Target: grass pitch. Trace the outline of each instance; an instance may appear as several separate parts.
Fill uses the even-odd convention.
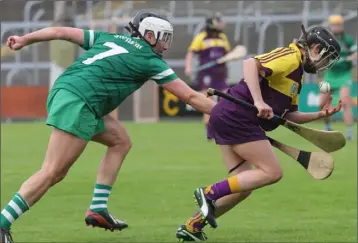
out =
[[[90,203],[98,165],[105,148],[97,144],[90,144],[64,180],[49,191],[44,198],[14,224],[12,229],[15,242],[176,242],[175,233],[178,226],[186,221],[197,209],[192,200],[192,192],[196,187],[213,183],[226,177],[219,149],[215,144],[206,141],[202,125],[198,122],[176,123],[170,121],[156,124],[139,124],[125,123],[133,142],[133,147],[124,164],[119,177],[112,191],[109,202],[109,208],[112,214],[128,223],[130,227],[122,232],[112,232],[85,227],[84,214]],[[331,177],[323,181],[316,181],[294,160],[277,150],[284,172],[284,178],[277,184],[257,190],[245,201],[229,213],[218,220],[219,227],[214,230],[207,227],[206,231],[210,242],[357,242],[357,142],[347,142],[346,148],[334,153],[335,169]],[[50,128],[42,123],[30,123],[26,124],[2,124],[1,131],[1,205],[6,204],[24,181],[40,168],[47,144]],[[304,149],[316,150],[316,148],[283,127],[270,134],[282,142]],[[333,128],[344,132],[344,124],[336,123]],[[316,128],[322,128],[320,123],[310,125]]]

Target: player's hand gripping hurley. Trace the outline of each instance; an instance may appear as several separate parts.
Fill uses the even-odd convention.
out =
[[[330,153],[338,150],[344,147],[346,143],[345,138],[343,134],[337,131],[323,131],[310,128],[297,124],[291,121],[285,119],[275,114],[272,121],[277,123],[285,127],[299,135],[312,143],[326,152]],[[226,93],[221,92],[211,88],[206,91],[209,96],[216,95],[220,97],[224,98],[234,103],[243,105],[251,109],[257,110],[255,106],[240,99],[234,97]]]
[[[195,71],[197,72],[210,68],[219,64],[220,64],[243,58],[247,55],[247,51],[246,47],[241,45],[237,45],[235,48],[224,56],[214,61],[209,62],[202,65],[198,67]]]

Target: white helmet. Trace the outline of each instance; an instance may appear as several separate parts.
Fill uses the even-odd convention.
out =
[[[173,37],[173,27],[169,21],[163,17],[155,13],[149,12],[139,12],[125,28],[130,32],[132,36],[141,38],[146,41],[144,38],[145,34],[149,31],[152,31],[157,41],[165,41],[168,45],[168,49],[166,52],[170,49]],[[155,44],[150,46],[155,46]]]

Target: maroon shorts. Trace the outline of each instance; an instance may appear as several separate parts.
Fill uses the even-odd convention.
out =
[[[216,144],[223,145],[228,145],[248,143],[253,141],[266,140],[268,139],[264,131],[260,128],[259,119],[257,116],[255,111],[249,110],[242,106],[235,104],[221,98],[217,105],[213,108],[208,125],[207,132],[207,137],[210,139],[215,139]]]

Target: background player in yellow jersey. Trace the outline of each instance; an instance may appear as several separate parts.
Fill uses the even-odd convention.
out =
[[[344,122],[347,126],[346,136],[348,140],[353,140],[353,120],[351,90],[350,88],[352,83],[353,77],[352,68],[353,70],[353,62],[357,60],[357,46],[354,40],[351,36],[344,32],[344,20],[342,16],[338,15],[332,15],[328,20],[329,24],[329,28],[335,36],[341,47],[340,59],[336,62],[332,68],[324,72],[323,80],[329,83],[331,88],[331,94],[325,94],[320,94],[320,106],[322,107],[326,104],[329,97],[331,95],[333,96],[333,104],[337,103],[339,99],[342,101]],[[325,119],[325,130],[332,130],[329,118]]]
[[[275,129],[278,125],[269,120],[276,114],[298,123],[305,123],[329,116],[340,110],[340,105],[334,107],[326,106],[322,111],[310,113],[302,113],[298,111],[298,97],[303,84],[302,80],[304,72],[313,73],[324,70],[332,66],[339,58],[340,47],[337,41],[329,31],[322,27],[315,27],[307,30],[307,38],[301,36],[297,44],[292,43],[288,47],[278,48],[269,53],[245,60],[243,66],[244,78],[227,92],[233,96],[254,104],[258,110],[258,113],[243,106],[235,104],[225,99],[220,99],[217,105],[213,108],[208,126],[208,131],[220,147],[223,157],[225,166],[229,172],[229,178],[206,187],[200,187],[195,190],[194,195],[200,207],[199,211],[177,230],[176,237],[185,241],[202,240],[206,239],[203,229],[206,223],[217,228],[216,219],[228,211],[251,194],[253,190],[278,182],[282,176],[282,170],[265,133]]]
[[[163,54],[169,50],[173,36],[173,28],[169,21],[155,13],[139,12],[128,25],[129,34],[114,34],[100,31],[84,30],[76,28],[56,27],[45,28],[22,36],[10,36],[7,45],[13,50],[19,50],[23,47],[33,43],[58,39],[70,41],[83,47],[87,52],[76,60],[56,81],[50,92],[47,103],[48,117],[46,123],[53,128],[42,168],[24,182],[19,190],[1,212],[1,243],[12,243],[12,238],[9,230],[13,222],[32,206],[41,199],[50,188],[62,180],[84,150],[90,140],[105,145],[107,150],[99,167],[98,174],[91,203],[85,215],[85,222],[90,225],[112,230],[125,229],[128,225],[112,216],[107,209],[107,205],[112,186],[115,182],[119,171],[124,160],[131,147],[130,139],[125,129],[120,122],[108,114],[121,104],[128,96],[137,90],[148,80],[152,80],[201,112],[210,114],[214,102],[192,89],[178,77],[162,58]]]
[[[201,32],[197,35],[196,35],[188,49],[185,65],[185,72],[187,76],[192,76],[192,65],[193,55],[197,55],[199,61],[199,65],[201,65],[220,58],[230,51],[230,44],[223,30],[224,30],[225,24],[218,12],[217,14],[206,19],[205,26]],[[195,74],[195,88],[205,94],[208,88],[214,88],[225,92],[229,86],[227,81],[228,75],[227,65],[223,63],[201,71]],[[203,121],[205,125],[208,123],[209,115],[205,114],[203,116]],[[215,98],[211,97],[209,98],[213,99]]]

